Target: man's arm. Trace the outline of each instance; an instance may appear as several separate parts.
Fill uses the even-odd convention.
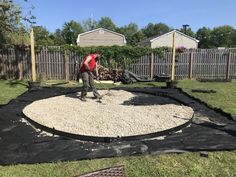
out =
[[[86,57],[84,64],[86,69],[89,70],[89,64],[88,64],[92,59],[92,57],[90,55]]]

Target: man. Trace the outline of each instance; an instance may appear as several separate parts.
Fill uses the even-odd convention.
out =
[[[81,99],[82,101],[86,101],[85,97],[87,94],[89,88],[92,88],[93,94],[95,98],[100,99],[101,97],[101,95],[100,95],[95,87],[93,76],[94,78],[94,76],[92,73],[95,68],[96,73],[96,77],[98,77],[98,65],[97,63],[101,56],[100,53],[93,53],[95,54],[90,54],[87,56],[85,58],[82,62],[81,65],[80,70],[79,70],[81,74],[83,83],[83,86],[81,94]]]

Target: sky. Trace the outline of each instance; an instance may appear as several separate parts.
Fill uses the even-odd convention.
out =
[[[14,0],[15,3],[23,7],[23,13],[26,14],[32,5],[36,8],[31,12],[36,18],[36,25],[42,26],[51,32],[55,32],[56,29],[61,29],[64,23],[73,20],[81,23],[81,22],[86,20],[92,16],[94,20],[98,21],[102,16],[110,17],[116,26],[121,27],[135,21],[139,28],[143,28],[150,23],[164,23],[174,29],[180,29],[184,24],[188,24],[194,32],[203,27],[207,27],[211,29],[218,26],[229,25],[236,29],[236,0],[28,0],[28,2],[24,2],[24,0]]]

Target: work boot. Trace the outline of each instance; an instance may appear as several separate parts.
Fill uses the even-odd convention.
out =
[[[101,99],[103,97],[96,91],[98,90],[94,90],[93,93],[93,94],[96,100],[97,99]]]
[[[81,97],[80,99],[81,101],[86,102],[86,101],[85,97]]]
[[[99,100],[103,97],[99,94],[95,94],[97,95],[94,95],[95,99],[99,99]]]

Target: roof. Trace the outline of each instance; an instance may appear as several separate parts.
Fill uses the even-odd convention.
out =
[[[79,34],[77,38],[77,43],[78,45],[80,36],[81,36],[97,31],[102,30],[115,34],[120,36],[123,37],[124,41],[125,44],[126,42],[126,40],[124,35],[110,30],[103,28],[99,28],[92,30],[82,33]]]
[[[197,42],[198,42],[200,41],[196,39],[181,32],[177,30],[173,30],[169,32],[164,34],[160,35],[153,36],[144,40],[139,42],[139,44],[150,42],[150,43],[166,35],[168,35],[174,32],[175,32],[186,37],[191,39]]]

